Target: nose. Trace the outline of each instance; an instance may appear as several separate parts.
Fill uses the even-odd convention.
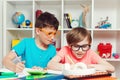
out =
[[[80,47],[78,51],[82,52],[83,51],[81,47]]]
[[[54,40],[55,36],[56,35],[51,34],[49,37]]]

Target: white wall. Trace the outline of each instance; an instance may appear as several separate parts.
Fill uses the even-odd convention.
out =
[[[2,61],[1,63],[2,57],[2,38],[3,40],[2,35],[2,0],[0,0],[0,68],[2,65]]]

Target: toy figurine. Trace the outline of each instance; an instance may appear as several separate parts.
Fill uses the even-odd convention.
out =
[[[102,21],[98,22],[98,25],[94,28],[106,29],[110,28],[111,26],[112,25],[108,22],[108,18],[107,16],[105,20],[100,20]],[[102,18],[101,17],[101,19],[102,19]]]
[[[80,15],[79,22],[79,26],[81,27],[85,26],[84,27],[88,26],[86,24],[86,14],[88,13],[89,9],[90,8],[86,5],[80,4],[82,6],[83,10],[82,14]]]

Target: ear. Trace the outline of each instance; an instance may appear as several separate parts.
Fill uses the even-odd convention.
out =
[[[68,44],[68,47],[71,48],[71,46],[72,45]]]
[[[37,35],[38,35],[40,31],[39,28],[36,28],[35,31]]]

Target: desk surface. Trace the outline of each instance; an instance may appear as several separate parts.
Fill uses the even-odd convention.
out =
[[[71,80],[119,80],[117,78],[109,76],[98,76],[96,77],[90,77],[78,78],[79,77],[75,78],[66,78],[64,79]]]
[[[43,75],[31,75],[23,77],[19,77],[19,79],[16,75],[14,76],[0,76],[0,80],[5,80],[5,78],[8,80],[59,80],[63,79],[70,80],[82,80],[80,79],[85,80],[117,80],[117,78],[111,77],[111,75],[107,73],[101,72],[97,72],[97,73],[90,75],[81,76],[79,75],[76,76],[76,75],[65,76],[61,74],[55,74],[47,73]]]
[[[44,75],[34,75],[33,77],[33,75],[19,78],[15,77],[17,78],[13,77],[15,78],[5,78],[8,80],[60,80],[64,79],[69,80],[82,80],[80,79],[85,80],[117,80],[119,79],[109,76],[103,76],[99,77],[101,76],[95,77],[88,77],[84,78],[86,77],[82,78],[69,78],[62,75],[48,74]],[[5,80],[4,78],[2,79],[0,77],[0,80]]]
[[[41,80],[54,80],[63,79],[65,77],[63,75],[51,74],[47,74],[43,75],[39,76],[41,75],[31,75],[26,77],[25,79],[28,80],[32,80],[36,79]]]
[[[68,80],[119,80],[117,78],[110,76],[112,75],[106,72],[96,72],[95,74],[87,75],[72,75],[66,76],[64,77]]]
[[[16,77],[10,77],[12,76],[8,77],[10,76],[0,78],[0,80],[6,80],[4,79],[11,80],[37,80],[35,79],[40,80],[54,80],[63,79],[65,77],[63,75],[51,74],[46,74],[44,75],[31,75],[23,77],[18,77],[20,78]]]

